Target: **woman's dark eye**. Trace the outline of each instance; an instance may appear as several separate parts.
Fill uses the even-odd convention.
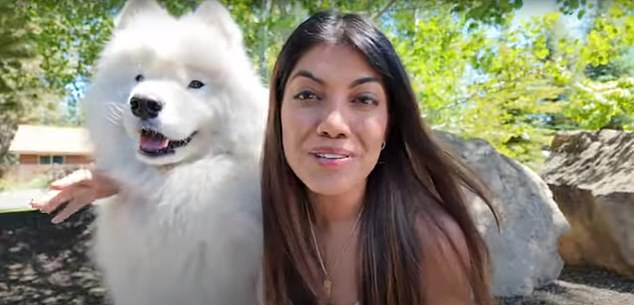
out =
[[[144,80],[144,76],[142,74],[138,74],[137,76],[136,74],[135,81],[140,82]]]
[[[299,100],[309,100],[318,99],[318,97],[313,92],[309,91],[302,91],[300,92],[294,96],[294,99]]]
[[[356,98],[355,101],[364,105],[377,105],[378,103],[378,101],[374,98],[370,96],[360,96]]]
[[[189,83],[188,88],[198,89],[204,87],[205,85],[204,83],[198,80],[193,80]]]

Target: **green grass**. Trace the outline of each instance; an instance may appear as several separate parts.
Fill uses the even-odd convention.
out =
[[[43,174],[39,175],[28,181],[19,182],[11,177],[6,177],[0,178],[0,192],[6,192],[22,190],[27,189],[42,188],[42,189],[47,187],[49,182],[47,175]],[[14,213],[25,212],[31,212],[37,210],[28,206],[23,207],[15,208],[16,207],[8,208],[4,208],[0,207],[0,214]]]
[[[16,180],[11,177],[6,177],[0,178],[0,191],[11,191],[27,189],[42,188],[46,188],[49,183],[49,177],[45,174],[41,174],[28,181],[24,181],[20,182]]]
[[[29,212],[36,211],[36,209],[32,208],[23,208],[5,209],[1,209],[0,207],[0,214],[14,213],[25,212]]]

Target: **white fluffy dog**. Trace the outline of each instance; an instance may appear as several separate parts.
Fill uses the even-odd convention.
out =
[[[99,203],[95,248],[96,260],[105,277],[105,284],[116,305],[252,305],[256,303],[256,285],[262,246],[259,183],[259,154],[266,116],[266,91],[253,69],[242,42],[241,31],[225,8],[213,1],[206,1],[190,14],[177,18],[171,16],[153,0],[132,0],[127,3],[117,21],[113,36],[100,57],[96,72],[85,98],[87,122],[95,148],[97,167],[104,170],[120,183],[120,194]]]

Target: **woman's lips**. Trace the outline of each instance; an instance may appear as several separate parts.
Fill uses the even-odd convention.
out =
[[[348,150],[339,148],[331,147],[318,147],[311,150],[310,154],[315,158],[320,165],[331,168],[343,166],[350,161],[352,157],[352,153]]]

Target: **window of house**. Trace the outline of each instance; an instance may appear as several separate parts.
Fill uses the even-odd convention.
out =
[[[50,164],[64,164],[65,160],[64,156],[58,155],[42,155],[40,156],[39,157],[39,164],[47,165]]]
[[[52,156],[52,163],[55,164],[62,164],[66,163],[63,161],[65,161],[64,156],[59,156],[55,155],[57,156]]]
[[[51,156],[45,155],[43,156],[39,156],[39,164],[51,164]]]

